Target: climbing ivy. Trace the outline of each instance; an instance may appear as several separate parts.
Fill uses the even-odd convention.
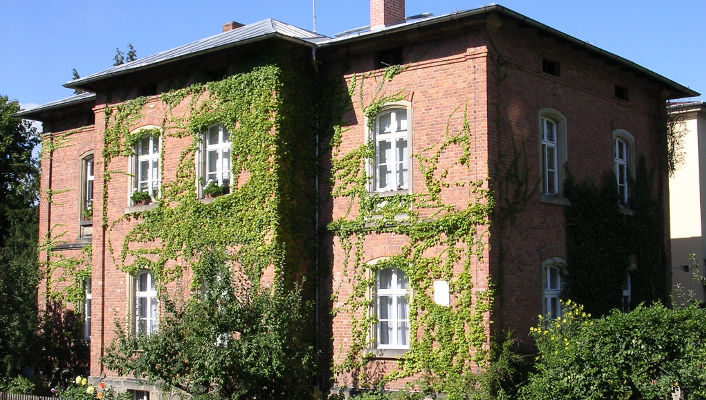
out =
[[[375,149],[371,143],[363,143],[357,148],[346,151],[341,150],[342,138],[348,129],[340,118],[350,110],[343,106],[331,107],[339,116],[333,118],[328,150],[331,156],[331,196],[336,201],[348,204],[345,214],[328,224],[328,229],[344,252],[342,276],[333,290],[334,315],[344,314],[351,317],[350,349],[334,367],[335,373],[352,375],[360,387],[380,387],[393,380],[412,377],[416,379],[415,387],[431,393],[445,392],[450,398],[460,398],[478,385],[476,367],[485,365],[488,360],[487,318],[492,302],[492,292],[487,289],[474,287],[473,266],[483,258],[485,229],[493,202],[484,180],[452,180],[449,175],[450,168],[464,168],[470,178],[469,164],[471,132],[467,116],[467,104],[460,104],[439,127],[442,133],[437,143],[412,155],[417,159],[422,185],[411,194],[380,195],[369,191],[370,178],[366,166],[372,163]],[[412,294],[409,305],[410,333],[410,350],[400,359],[399,368],[383,376],[368,373],[367,365],[375,356],[367,350],[373,345],[370,330],[377,317],[368,313],[372,300],[368,294],[375,283],[375,275],[378,270],[389,267],[400,268],[408,276]],[[341,104],[350,104],[350,99],[357,93],[359,109],[366,117],[370,129],[379,112],[388,104],[404,99],[403,89],[388,94],[386,85],[405,71],[406,67],[389,67],[381,77],[372,73],[350,76],[347,91],[340,91]],[[366,238],[381,234],[402,234],[410,240],[399,252],[372,265],[363,257]],[[436,304],[432,297],[434,280],[448,280],[453,303],[448,307]],[[465,189],[466,197],[464,204],[444,203],[442,190],[452,187]],[[460,122],[461,128],[452,131],[453,122]],[[351,288],[350,295],[343,295],[343,288]],[[372,96],[365,92],[371,86]],[[372,85],[365,85],[367,80],[373,80]]]

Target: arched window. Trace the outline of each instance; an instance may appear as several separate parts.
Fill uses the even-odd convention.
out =
[[[562,272],[565,266],[555,260],[550,260],[544,263],[543,270],[543,315],[550,319],[555,319],[563,315],[562,308],[560,301],[563,284]]]
[[[153,275],[148,271],[142,271],[136,275],[135,296],[135,323],[136,333],[142,333],[149,334],[157,330],[157,297]]]
[[[156,129],[149,129],[147,133],[135,144],[134,151],[133,164],[132,168],[134,172],[133,187],[133,191],[146,192],[153,198],[158,197],[160,186],[160,137]]]
[[[375,156],[373,170],[373,192],[386,192],[406,190],[410,188],[411,181],[410,170],[410,153],[409,108],[404,107],[386,109],[377,115],[373,128],[373,140],[375,148]]]
[[[378,348],[404,349],[409,348],[409,326],[408,281],[406,275],[402,270],[394,268],[384,268],[377,272],[375,301],[377,317],[377,338],[376,343]]]
[[[203,135],[203,140],[200,157],[201,169],[201,177],[203,181],[203,187],[212,184],[216,184],[222,188],[222,194],[230,193],[231,177],[231,156],[230,152],[231,148],[230,136],[228,131],[224,124],[215,124],[210,126]]]
[[[621,130],[615,130],[613,136],[614,171],[616,176],[620,205],[627,205],[629,198],[628,175],[633,170],[633,158],[634,138],[627,131]]]
[[[540,126],[540,147],[542,194],[552,196],[561,195],[561,189],[564,177],[563,166],[567,159],[566,152],[566,120],[564,116],[556,110],[550,109],[542,109],[539,114]]]

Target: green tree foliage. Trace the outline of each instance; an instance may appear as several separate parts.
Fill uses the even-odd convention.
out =
[[[536,365],[536,373],[532,374],[522,392],[524,399],[540,400],[545,399],[663,399],[673,391],[675,385],[679,385],[687,394],[689,399],[706,399],[706,342],[702,339],[706,333],[706,310],[693,306],[676,309],[669,309],[658,303],[651,306],[639,306],[631,313],[622,313],[616,310],[601,319],[593,319],[583,311],[583,307],[567,301],[565,305],[565,316],[552,321],[540,321],[539,327],[532,330],[539,352]]]
[[[129,62],[135,61],[137,59],[137,55],[136,51],[132,45],[133,44],[128,44],[128,49],[127,53],[123,53],[119,48],[116,48],[116,54],[114,57],[114,66],[118,66],[123,64]]]
[[[38,239],[38,215],[36,207],[38,196],[38,169],[32,155],[32,151],[37,142],[36,129],[13,115],[21,110],[17,101],[9,101],[7,96],[0,96],[0,355],[0,376],[14,376],[33,364],[35,353],[27,350],[34,348],[36,337],[37,245]]]
[[[310,325],[304,316],[309,314],[308,305],[301,300],[301,289],[282,291],[278,283],[275,290],[245,285],[242,281],[234,282],[232,270],[221,253],[212,252],[204,255],[194,268],[203,274],[203,283],[188,301],[180,304],[162,296],[166,311],[160,319],[160,330],[150,335],[136,335],[126,332],[121,326],[117,327],[118,338],[109,347],[103,360],[106,366],[122,375],[131,374],[167,388],[175,387],[197,397],[239,399],[264,398],[303,398],[301,393],[308,377],[312,376],[315,353],[307,337],[312,335],[305,329]]]
[[[76,80],[80,78],[80,76],[76,69],[74,67],[72,70],[72,80]],[[74,92],[75,96],[76,95],[83,93],[84,93],[84,91],[79,89],[75,89]]]

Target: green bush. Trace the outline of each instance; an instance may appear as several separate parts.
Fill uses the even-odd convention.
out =
[[[133,397],[128,393],[116,393],[112,386],[108,386],[102,382],[97,385],[88,384],[87,378],[78,375],[73,383],[72,381],[66,388],[60,388],[54,391],[55,396],[63,400],[129,400]]]
[[[540,326],[531,330],[539,351],[536,362],[536,372],[532,374],[521,392],[524,399],[663,399],[672,392],[675,385],[681,386],[691,399],[706,399],[706,341],[702,340],[706,333],[706,310],[693,306],[676,309],[669,309],[660,304],[638,307],[628,314],[615,310],[602,319],[593,319],[583,311],[583,307],[566,301],[564,317],[553,320],[540,320]]]

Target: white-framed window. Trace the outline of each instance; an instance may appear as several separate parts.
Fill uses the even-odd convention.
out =
[[[149,400],[150,396],[148,391],[135,390],[131,390],[132,394],[132,399],[135,400]]]
[[[561,195],[564,176],[563,166],[567,159],[566,150],[566,120],[564,116],[556,110],[550,109],[541,109],[539,115],[540,129],[540,150],[541,194],[552,196]]]
[[[613,145],[614,171],[616,176],[619,199],[619,203],[624,206],[628,205],[629,197],[629,175],[633,169],[633,153],[634,139],[631,134],[624,130],[615,130],[612,135]]]
[[[376,336],[376,347],[380,349],[409,349],[409,291],[408,280],[405,273],[401,270],[396,268],[385,268],[377,271],[375,299],[375,310],[377,315]]]
[[[563,312],[560,300],[562,288],[562,280],[561,267],[556,264],[549,264],[544,266],[543,277],[543,315],[550,319],[555,319],[562,316]]]
[[[149,334],[156,331],[157,327],[157,295],[153,276],[150,271],[142,271],[136,275],[135,284],[135,329],[136,333],[142,333]]]
[[[83,210],[92,209],[93,204],[94,184],[95,175],[94,172],[94,159],[93,154],[85,158],[83,163],[84,169],[84,180],[83,197],[82,201],[83,205]]]
[[[626,313],[631,312],[631,296],[632,292],[631,281],[631,274],[628,272],[626,272],[623,282],[622,289],[622,301],[621,310]]]
[[[85,287],[84,310],[84,318],[83,333],[84,339],[89,340],[91,339],[91,314],[92,292],[92,278],[87,278],[84,283]]]
[[[224,188],[223,194],[230,193],[231,177],[231,145],[229,133],[226,127],[222,124],[215,124],[208,127],[207,131],[203,134],[203,141],[200,154],[201,176],[204,186],[208,185],[211,181]]]
[[[410,134],[410,107],[387,108],[376,116],[372,134],[375,151],[374,164],[372,170],[372,190],[379,193],[407,190],[411,187],[410,161],[411,141]]]
[[[149,134],[142,137],[135,146],[134,169],[135,175],[133,190],[149,193],[154,199],[158,196],[160,185],[160,136]]]

